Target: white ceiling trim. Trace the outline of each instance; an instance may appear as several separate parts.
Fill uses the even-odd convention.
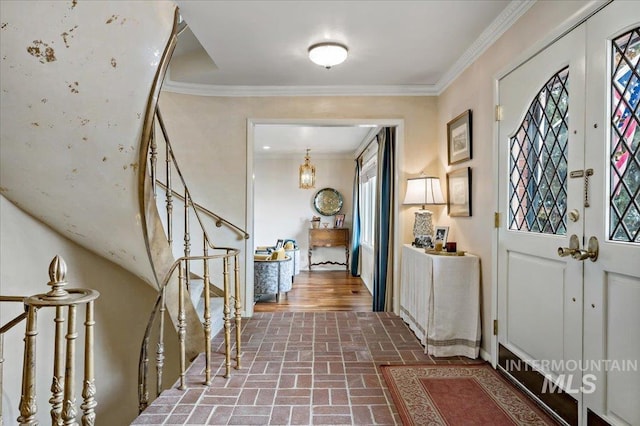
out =
[[[170,66],[167,72],[162,90],[175,93],[204,96],[239,97],[296,96],[438,96],[489,47],[531,7],[537,0],[511,1],[503,11],[466,51],[435,85],[430,85],[336,86],[250,86],[212,85],[171,81]]]
[[[380,86],[245,86],[213,85],[177,82],[170,80],[170,74],[168,73],[162,88],[164,91],[183,94],[206,96],[238,97],[296,96],[434,96],[438,94],[435,85],[402,85],[394,86],[390,85]]]

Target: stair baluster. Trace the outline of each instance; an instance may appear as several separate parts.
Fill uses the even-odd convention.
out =
[[[236,370],[241,368],[241,319],[242,318],[241,313],[242,306],[240,298],[240,272],[239,259],[237,255],[234,258],[234,282],[235,286],[234,290],[235,312],[235,323],[236,345]]]
[[[184,308],[184,289],[186,284],[185,281],[185,268],[181,265],[179,266],[178,291],[178,333],[180,349],[180,384],[178,388],[183,391],[186,387],[185,379],[186,365],[186,323],[185,319],[186,319]]]
[[[208,245],[205,237],[203,250],[205,259],[203,260],[204,276],[204,286],[203,290],[204,302],[204,323],[205,345],[205,383],[207,386],[211,384],[211,342],[212,338],[211,321],[210,289],[209,272]]]
[[[231,351],[230,344],[230,328],[231,324],[230,305],[229,278],[229,261],[228,257],[225,257],[223,264],[224,306],[223,311],[224,316],[225,356],[225,378],[229,378],[231,376],[230,361],[230,355]]]
[[[78,306],[85,305],[84,340],[83,401],[80,407],[83,412],[82,421],[83,425],[93,425],[95,421],[96,393],[94,369],[94,301],[100,296],[96,290],[78,288],[65,290],[67,266],[61,256],[55,256],[49,267],[49,273],[51,290],[47,293],[24,298],[24,303],[27,309],[22,382],[22,393],[19,407],[20,415],[17,420],[22,425],[38,425],[37,417],[36,394],[36,339],[38,334],[37,319],[38,310],[47,307],[56,307],[53,361],[53,375],[50,400],[52,424],[76,424],[75,371],[77,330],[75,325]],[[64,335],[64,307],[67,308],[67,331]]]

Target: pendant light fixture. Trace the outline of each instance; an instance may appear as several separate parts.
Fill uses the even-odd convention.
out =
[[[310,163],[310,159],[309,154],[310,149],[306,149],[306,153],[304,163],[300,165],[299,172],[299,188],[304,189],[308,189],[315,188],[315,167]]]

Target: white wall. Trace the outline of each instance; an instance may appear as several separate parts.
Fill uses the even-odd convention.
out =
[[[17,208],[5,198],[0,195],[0,294],[22,296],[44,293],[50,291],[48,272],[49,263],[56,254],[62,256],[68,265],[67,279],[69,288],[90,288],[100,291],[100,296],[95,305],[95,367],[97,394],[97,425],[127,425],[137,416],[137,390],[138,360],[142,338],[157,293],[146,283],[117,265],[94,254],[68,240]],[[4,347],[3,419],[6,424],[14,424],[19,414],[20,390],[25,323],[23,322],[5,334]],[[44,308],[39,311],[38,320],[37,354],[38,416],[42,423],[48,423],[50,418],[48,401],[52,375],[53,331],[53,308]],[[176,377],[176,345],[168,344],[165,383],[171,383]],[[21,312],[22,304],[2,302],[0,306],[0,322],[4,324]],[[82,361],[84,308],[78,310],[79,338],[77,342],[77,357]],[[82,379],[82,369],[78,363],[77,377]],[[77,397],[78,404],[83,400],[78,390]]]
[[[366,96],[260,97],[256,98],[196,96],[172,93],[163,91],[160,98],[160,105],[165,123],[175,152],[193,196],[196,201],[238,225],[245,226],[246,207],[247,119],[284,119],[305,120],[340,119],[369,120],[404,119],[404,152],[399,160],[400,194],[404,194],[405,178],[417,176],[424,169],[426,173],[445,177],[436,149],[436,98],[427,96],[402,97],[396,96]],[[400,213],[401,232],[403,241],[412,242],[413,208],[403,208]],[[233,234],[231,241],[219,243],[236,245],[238,241]]]
[[[219,97],[184,95],[162,91],[160,99],[160,107],[175,152],[195,201],[240,226],[246,228],[247,207],[253,210],[253,206],[247,206],[247,156],[254,153],[247,153],[248,121],[273,120],[312,121],[319,122],[323,120],[384,121],[403,121],[403,147],[398,159],[398,193],[402,197],[405,190],[407,177],[416,177],[423,169],[427,174],[444,177],[436,148],[436,98],[427,96],[375,96],[247,97]],[[400,240],[405,243],[412,241],[413,212],[415,208],[400,206],[399,216]],[[253,245],[245,247],[245,242],[232,233],[226,233],[216,240],[219,245],[236,247],[249,254],[254,250]],[[243,294],[246,310],[250,311],[247,301]],[[245,264],[242,258],[242,272]],[[241,279],[246,282],[244,274]]]
[[[256,246],[275,245],[277,239],[295,239],[300,249],[302,269],[308,269],[308,230],[312,216],[320,216],[313,207],[313,198],[319,189],[328,187],[336,189],[342,195],[344,203],[340,213],[345,214],[345,227],[351,228],[353,175],[355,170],[355,159],[341,157],[311,156],[311,162],[316,168],[316,188],[307,190],[298,188],[298,171],[304,157],[254,157],[254,242]],[[329,261],[345,262],[344,248],[315,248],[312,262]],[[336,269],[345,270],[344,266],[334,265],[313,266],[313,270],[328,269]],[[321,216],[321,221],[333,227],[334,217]]]

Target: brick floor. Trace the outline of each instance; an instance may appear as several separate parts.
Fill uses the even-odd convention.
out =
[[[281,312],[277,313],[257,313],[250,319],[243,321],[241,370],[233,370],[231,379],[224,379],[223,342],[222,332],[213,341],[214,378],[210,387],[203,386],[204,356],[200,355],[189,368],[187,375],[188,390],[169,389],[151,404],[132,424],[143,425],[397,425],[401,423],[378,366],[384,364],[475,362],[463,357],[433,359],[425,353],[415,336],[398,316],[389,313],[353,312]]]

